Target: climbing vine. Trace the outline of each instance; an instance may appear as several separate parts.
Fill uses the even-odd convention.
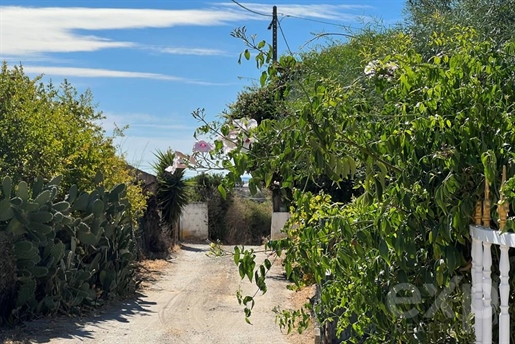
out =
[[[303,178],[326,174],[336,183],[351,177],[364,192],[347,204],[333,203],[327,195],[315,195],[298,190],[294,194],[286,240],[271,241],[267,247],[285,256],[284,265],[288,277],[297,287],[314,282],[320,289],[320,302],[310,306],[320,323],[335,323],[339,335],[346,335],[350,342],[463,342],[471,339],[470,311],[467,307],[467,285],[470,281],[470,242],[468,230],[476,201],[482,197],[484,179],[499,187],[501,165],[507,165],[511,176],[515,173],[513,146],[515,142],[512,116],[515,97],[515,43],[506,43],[500,49],[489,41],[479,39],[473,29],[455,26],[450,32],[433,34],[429,43],[434,55],[428,58],[419,53],[409,35],[394,33],[395,45],[363,45],[360,53],[362,74],[349,83],[341,84],[335,77],[316,81],[300,78],[293,80],[290,88],[302,90],[305,96],[290,103],[295,115],[275,120],[265,119],[252,132],[256,141],[246,150],[236,149],[222,157],[229,179],[236,179],[245,172],[251,173],[250,189],[269,186],[280,175],[282,187],[293,187]],[[242,277],[254,281],[260,290],[266,291],[266,273],[270,266],[254,264],[252,252],[236,249],[235,256]],[[260,65],[260,61],[267,61],[263,43],[250,46],[255,49],[258,66],[264,67],[262,83],[270,82],[284,70],[301,62],[289,57],[282,58],[277,64]],[[302,312],[285,312],[281,319],[284,326],[294,326],[296,316],[303,325]],[[253,296],[240,296],[249,317],[254,302]],[[208,132],[213,126],[205,122],[199,131]],[[222,121],[218,130],[227,132]],[[514,229],[511,218],[507,227]]]

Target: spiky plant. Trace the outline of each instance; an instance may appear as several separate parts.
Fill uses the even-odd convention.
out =
[[[172,237],[175,241],[178,240],[178,229],[176,225],[179,219],[183,209],[188,204],[189,183],[184,178],[184,169],[176,169],[173,174],[164,170],[174,164],[175,154],[169,149],[166,151],[157,151],[154,155],[158,161],[153,165],[157,178],[157,183],[156,196],[159,208],[161,212],[163,225],[172,233]]]

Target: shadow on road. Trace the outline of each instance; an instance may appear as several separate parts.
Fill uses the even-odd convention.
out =
[[[197,246],[197,247],[195,247],[186,243],[187,244],[183,243],[181,245],[181,250],[193,252],[206,252],[210,250],[210,246],[208,245],[203,245],[202,247],[198,247],[200,245],[194,245]]]
[[[113,321],[123,323],[128,323],[133,316],[149,316],[152,312],[148,308],[157,303],[145,301],[146,296],[137,292],[136,297],[129,300],[114,303],[97,310],[92,314],[88,314],[83,318],[79,317],[73,318],[61,316],[37,320],[26,323],[14,329],[4,329],[0,328],[0,343],[14,343],[18,344],[41,343],[48,343],[53,339],[57,338],[68,339],[93,339],[92,332],[83,328],[86,325],[102,328],[104,323],[108,321]]]

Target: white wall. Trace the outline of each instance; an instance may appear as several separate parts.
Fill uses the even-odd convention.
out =
[[[274,240],[282,238],[286,236],[285,233],[281,232],[285,224],[288,220],[290,217],[290,213],[288,212],[273,212],[272,214],[271,229],[271,240]]]
[[[193,203],[187,205],[183,210],[180,220],[180,240],[189,241],[203,241],[208,239],[208,208],[206,203]]]

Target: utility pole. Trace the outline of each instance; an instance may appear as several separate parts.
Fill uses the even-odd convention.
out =
[[[277,30],[278,26],[277,15],[277,6],[273,6],[273,16],[272,21],[268,28],[268,29],[272,28],[272,50],[273,54],[272,59],[274,63],[277,62]]]
[[[272,29],[272,60],[274,64],[277,62],[277,33],[278,25],[277,10],[277,6],[273,6],[273,16],[272,21],[268,28],[269,30]],[[280,189],[274,189],[272,199],[273,212],[281,212],[282,198],[280,191]],[[282,99],[282,93],[281,96]]]

